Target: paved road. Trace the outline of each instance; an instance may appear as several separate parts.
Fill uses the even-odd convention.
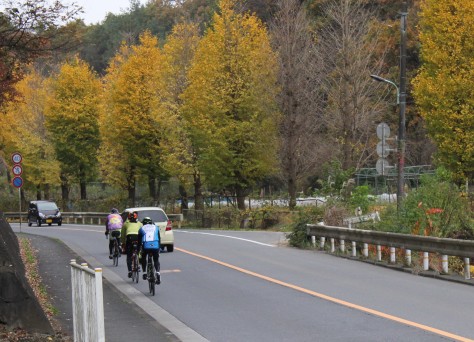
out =
[[[132,285],[127,278],[123,263],[114,269],[107,257],[106,244],[102,227],[66,225],[61,227],[21,228],[25,231],[58,237],[96,267],[104,266],[104,277],[126,295],[130,297],[181,340],[240,341],[422,341],[474,340],[474,330],[471,323],[474,304],[474,287],[401,273],[367,264],[335,257],[319,252],[305,251],[284,247],[282,234],[233,231],[175,231],[176,243],[175,252],[161,254],[163,282],[158,289],[158,296],[151,298],[146,295],[146,283]],[[190,330],[179,336],[166,319],[176,320]],[[148,312],[150,306],[157,307],[163,316]]]

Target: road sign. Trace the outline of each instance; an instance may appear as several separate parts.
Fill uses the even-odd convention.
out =
[[[20,164],[22,161],[22,155],[20,153],[16,152],[11,155],[11,158],[14,164]]]
[[[23,170],[22,171],[22,166],[18,164],[15,164],[12,168],[12,172],[15,176],[19,176],[21,175]]]
[[[21,188],[23,184],[23,179],[19,176],[17,176],[13,178],[12,182],[13,186],[17,188]]]
[[[384,140],[390,136],[390,128],[387,124],[382,122],[378,124],[376,130],[377,136],[380,140]]]
[[[384,141],[380,141],[377,145],[376,150],[379,157],[386,158],[389,154],[391,150],[390,146]]]
[[[387,175],[388,171],[389,167],[390,168],[389,164],[387,160],[383,158],[379,158],[376,163],[376,170],[378,174],[383,175]]]

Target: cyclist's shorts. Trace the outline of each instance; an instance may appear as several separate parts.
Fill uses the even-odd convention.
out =
[[[126,236],[127,242],[132,243],[134,241],[138,241],[138,234],[130,234]]]
[[[120,230],[113,230],[115,231],[111,231],[111,235],[112,237],[116,237],[119,238],[121,234]]]

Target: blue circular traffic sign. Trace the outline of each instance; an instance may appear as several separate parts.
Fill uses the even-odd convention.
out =
[[[17,176],[13,178],[12,182],[13,186],[17,188],[21,188],[23,184],[23,179],[21,177]]]
[[[14,164],[20,164],[22,161],[22,155],[20,153],[16,152],[14,153],[13,153],[11,157]]]

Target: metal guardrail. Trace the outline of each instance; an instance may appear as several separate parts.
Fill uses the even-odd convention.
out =
[[[335,252],[334,241],[335,239],[339,240],[339,245],[342,252],[345,252],[345,240],[352,241],[352,256],[356,256],[356,243],[363,243],[363,254],[367,258],[367,244],[377,245],[377,258],[380,262],[380,246],[386,246],[391,248],[391,262],[395,264],[395,249],[398,248],[404,249],[406,253],[405,261],[409,266],[411,263],[411,250],[424,252],[424,269],[428,270],[428,253],[437,253],[443,256],[443,271],[448,274],[447,263],[448,263],[447,256],[455,256],[464,258],[465,266],[465,275],[466,279],[470,279],[469,266],[470,258],[474,258],[474,241],[468,240],[428,237],[415,235],[403,234],[337,227],[312,224],[307,224],[307,235],[311,237],[314,245],[316,236],[320,238],[320,248],[324,248],[325,240],[327,238],[331,239],[331,252]]]
[[[79,224],[90,224],[105,225],[106,218],[109,213],[97,212],[60,212],[63,219],[63,223],[70,224],[70,223]],[[181,223],[183,220],[183,214],[167,214],[168,218],[173,222],[177,222],[178,228],[181,228]],[[6,212],[4,214],[5,218],[12,220],[20,220],[20,212]],[[21,218],[22,222],[27,222],[27,212],[21,212]]]

